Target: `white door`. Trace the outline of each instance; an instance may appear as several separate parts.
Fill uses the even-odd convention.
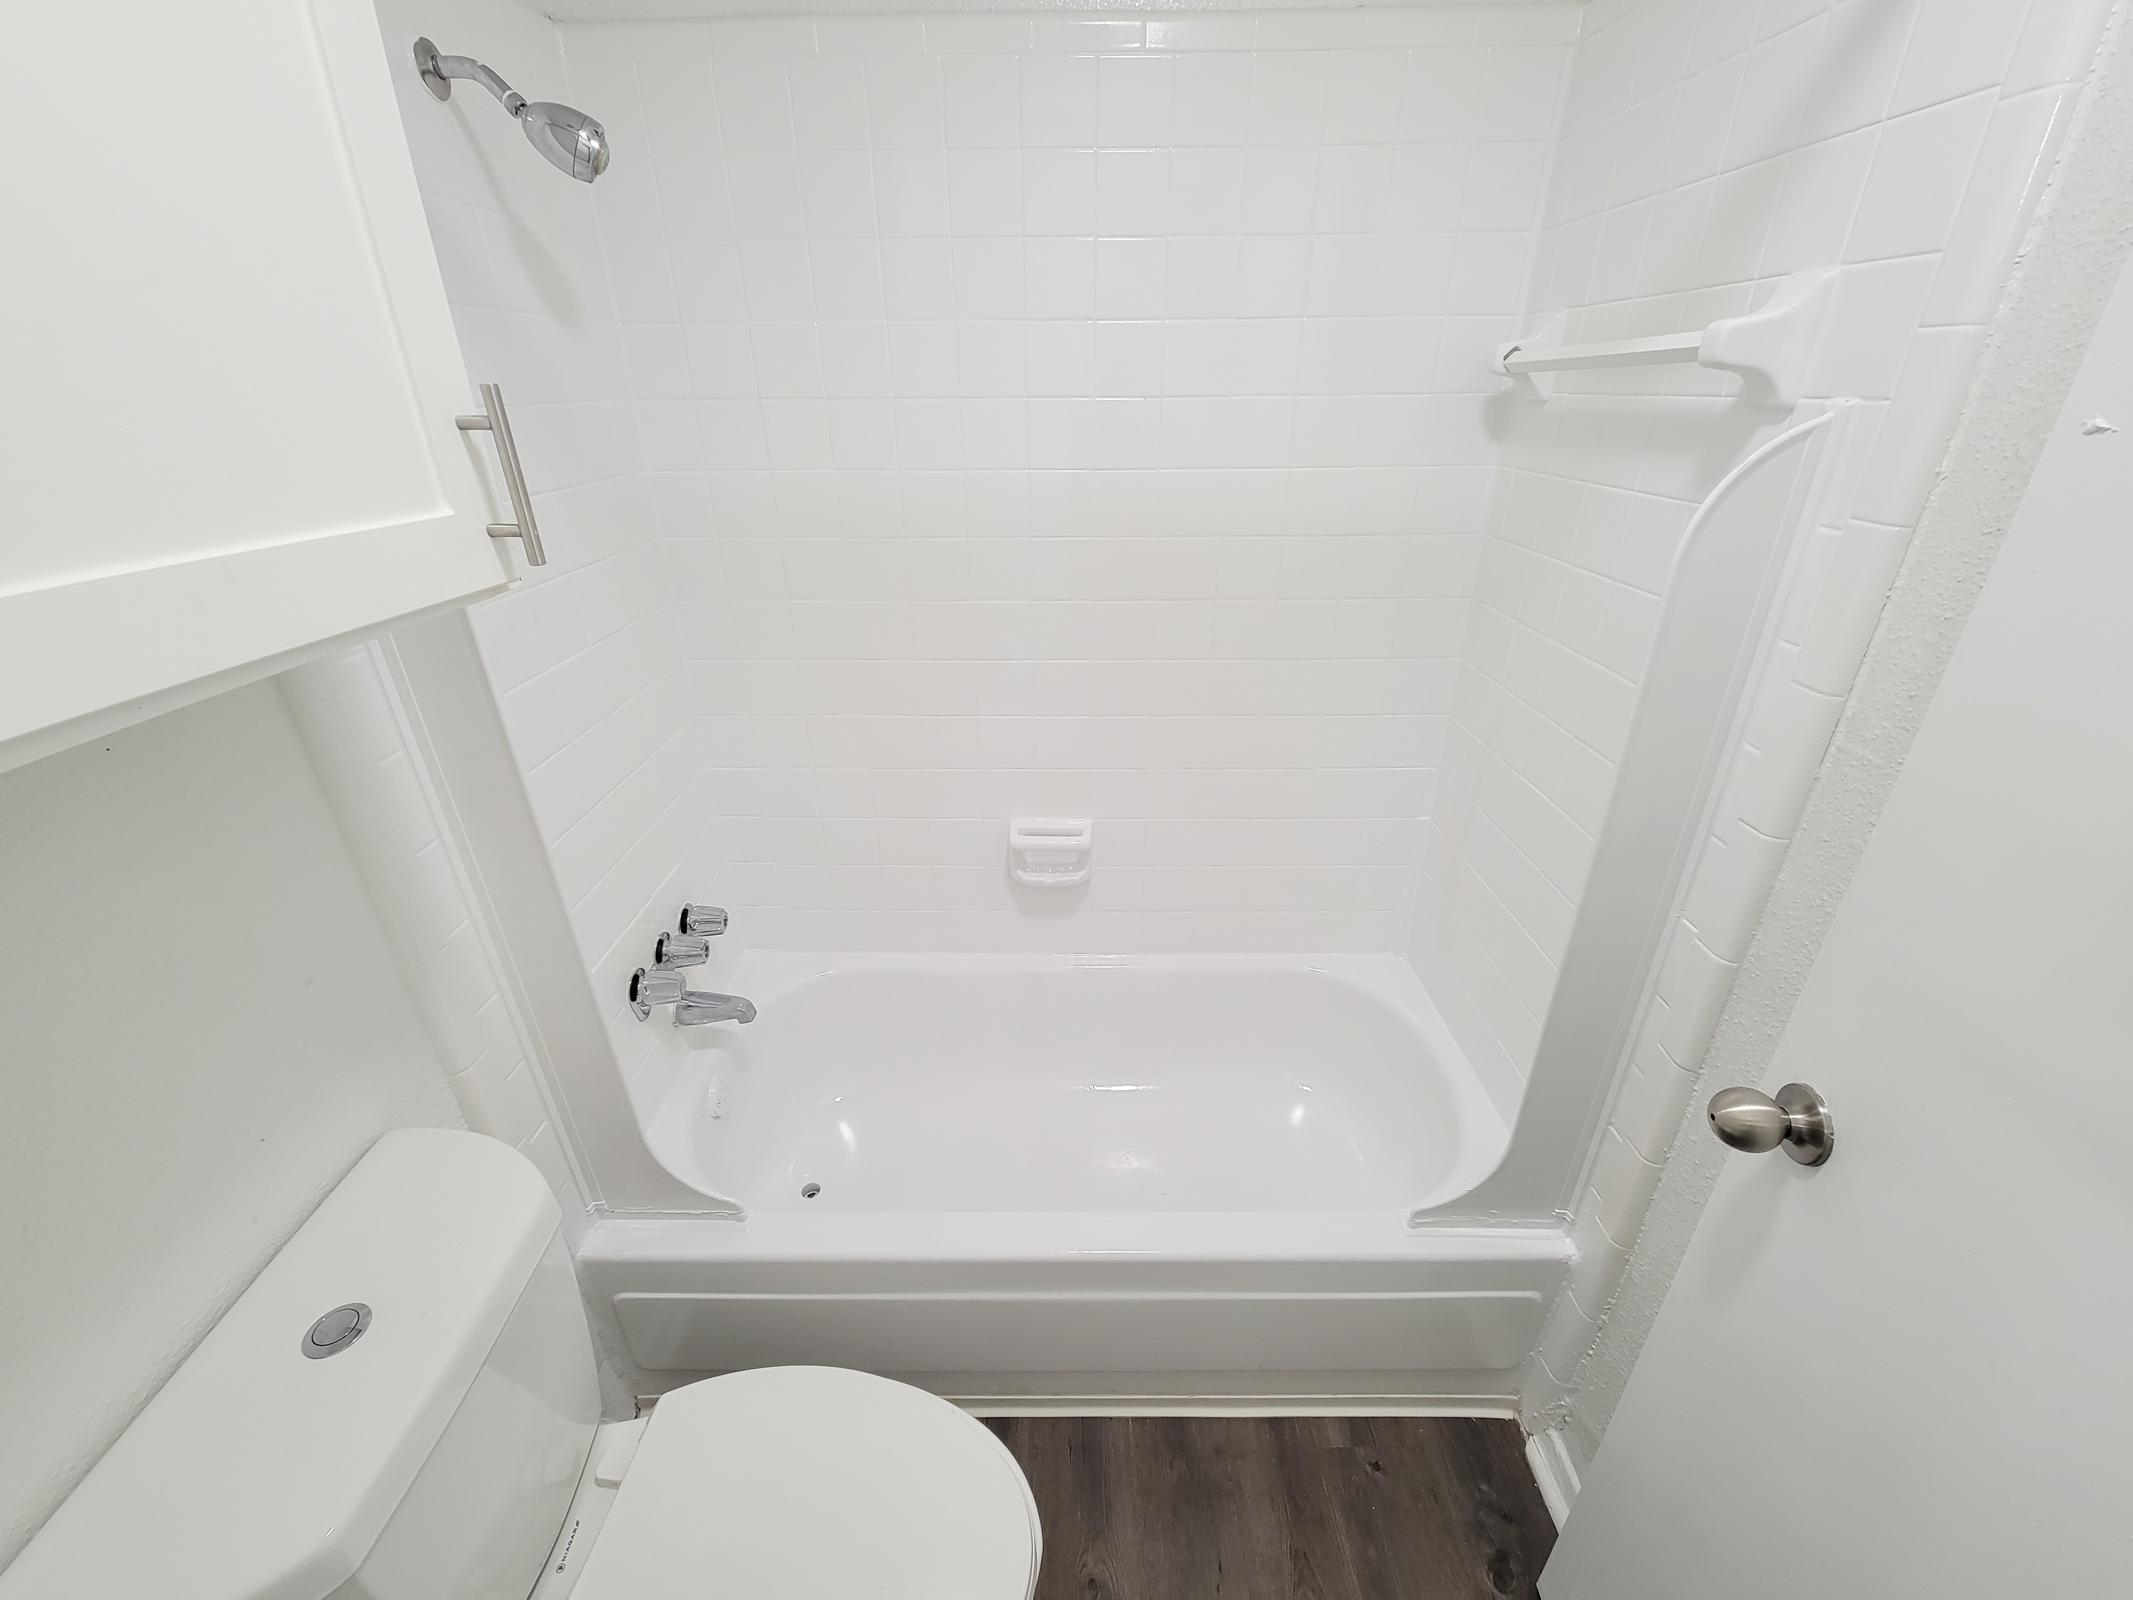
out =
[[[20,756],[22,735],[84,718],[328,638],[497,589],[506,579],[472,452],[490,448],[487,434],[459,435],[453,417],[474,407],[424,220],[370,0],[17,0],[6,8],[0,91],[12,137],[0,189],[0,763]]]
[[[2133,292],[2123,280],[1783,1039],[1770,1085],[1800,1079],[1824,1093],[1835,1118],[1835,1151],[1819,1170],[1770,1154],[1732,1154],[1540,1585],[1547,1600],[1742,1600],[2133,1595],[2133,1402],[2122,1351],[2133,1317],[2133,515]],[[2128,431],[2082,434],[2099,415]]]

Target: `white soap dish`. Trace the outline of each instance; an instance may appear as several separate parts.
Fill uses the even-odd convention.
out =
[[[1010,874],[1018,883],[1046,887],[1067,887],[1085,882],[1090,874],[1093,831],[1092,819],[1038,817],[1012,819],[1008,831],[1008,855]]]

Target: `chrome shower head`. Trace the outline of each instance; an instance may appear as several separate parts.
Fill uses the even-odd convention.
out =
[[[608,168],[611,151],[603,125],[586,113],[557,102],[529,102],[493,70],[472,57],[442,55],[428,38],[418,38],[413,47],[414,61],[425,84],[436,99],[449,100],[453,79],[469,79],[483,85],[520,123],[530,143],[552,166],[578,180],[589,184]]]
[[[589,184],[606,170],[611,156],[604,127],[596,120],[571,106],[550,102],[525,103],[517,115],[530,143],[553,165],[575,179]]]

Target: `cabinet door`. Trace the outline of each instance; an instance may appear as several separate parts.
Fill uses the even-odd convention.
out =
[[[454,428],[471,400],[369,0],[18,0],[8,7],[0,86],[12,134],[0,192],[0,526],[0,766],[252,675],[310,645],[495,591],[507,580],[473,455],[490,437]]]

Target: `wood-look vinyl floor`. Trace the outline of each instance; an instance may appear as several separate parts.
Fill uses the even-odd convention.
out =
[[[1485,1600],[1536,1596],[1535,1579],[1556,1535],[1527,1465],[1519,1428],[1509,1421],[1447,1418],[1096,1418],[1037,1416],[994,1419],[988,1424],[1020,1461],[1041,1512],[1045,1551],[1036,1600]]]

